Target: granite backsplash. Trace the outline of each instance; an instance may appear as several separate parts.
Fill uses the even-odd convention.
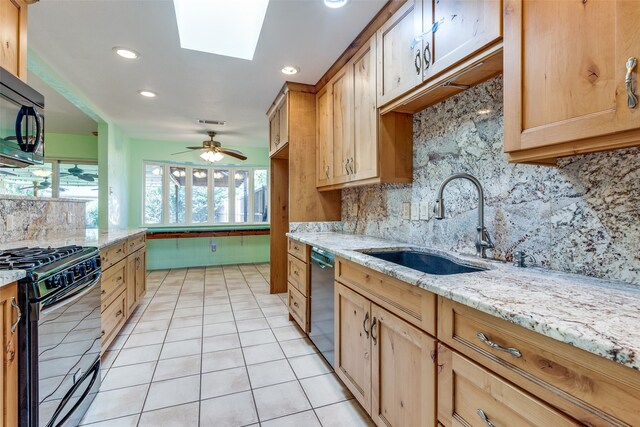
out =
[[[63,199],[52,199],[29,197],[9,196],[1,195],[0,200],[0,250],[2,244],[14,241],[45,238],[49,234],[54,234],[66,231],[80,230],[85,228],[85,206],[86,202],[77,200]]]
[[[434,220],[431,208],[441,182],[452,173],[466,172],[476,176],[484,186],[486,225],[495,243],[494,258],[511,261],[515,251],[522,250],[534,257],[537,265],[552,269],[640,284],[640,150],[632,149],[567,158],[560,161],[558,167],[549,167],[509,164],[503,150],[503,92],[502,77],[497,77],[414,115],[414,181],[411,185],[384,184],[342,190],[342,219],[344,232],[363,234],[468,254],[475,253],[477,210],[476,190],[470,182],[457,180],[450,183],[445,190],[446,220]],[[430,219],[425,221],[403,220],[402,210],[404,202],[429,203]]]

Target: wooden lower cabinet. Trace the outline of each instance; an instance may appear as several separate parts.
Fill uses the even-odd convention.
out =
[[[340,283],[335,284],[335,368],[338,375],[378,426],[436,426],[436,365],[432,355],[437,347],[435,339]]]
[[[100,250],[102,265],[102,277],[101,281],[102,293],[102,308],[101,312],[102,336],[101,354],[106,351],[142,299],[146,291],[146,238],[144,234],[139,234],[131,237],[127,240],[115,243]]]
[[[0,391],[0,402],[1,406],[0,427],[12,427],[18,425],[18,358],[17,354],[18,338],[18,331],[17,326],[20,319],[20,312],[17,306],[17,283],[13,283],[0,288],[0,304],[1,308],[0,325],[0,332],[2,335],[2,368],[0,371],[0,384],[2,384]]]
[[[539,426],[554,427],[577,426],[581,425],[565,415],[526,393],[494,374],[441,344],[438,344],[438,417],[443,426],[486,426],[535,427]]]

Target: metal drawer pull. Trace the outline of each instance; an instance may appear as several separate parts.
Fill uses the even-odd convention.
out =
[[[299,307],[298,303],[294,301],[293,305],[296,307]]]
[[[293,273],[297,276],[299,276],[299,274],[297,270],[294,270]]]
[[[329,178],[330,178],[329,170],[330,170],[328,165],[326,165],[325,168],[325,173],[328,179]]]
[[[122,309],[121,311],[120,309],[116,314],[115,316],[116,318],[122,315],[123,313]]]
[[[513,347],[505,347],[495,343],[487,338],[482,332],[478,332],[476,336],[491,348],[495,350],[502,351],[506,352],[510,354],[514,357],[519,358],[522,356],[521,352],[517,349]]]
[[[414,63],[416,69],[416,73],[419,75],[421,71],[422,66],[421,53],[419,48],[418,48],[415,56]]]
[[[477,413],[480,418],[484,421],[487,427],[496,427],[489,419],[482,409],[477,409],[476,413]]]
[[[377,345],[377,338],[374,334],[375,329],[377,324],[377,319],[378,318],[374,317],[372,322],[371,329],[371,336],[374,345]]]
[[[423,54],[424,68],[425,72],[429,70],[431,59],[431,54],[429,42],[425,42],[426,46],[425,46]]]
[[[638,99],[633,90],[632,75],[636,67],[638,62],[636,57],[630,57],[626,63],[627,72],[626,73],[625,83],[627,91],[628,97],[628,108],[634,109],[638,104]]]
[[[369,313],[367,312],[364,319],[363,324],[363,328],[367,338],[369,338],[369,332],[366,327],[367,322],[369,319]]]
[[[16,319],[15,323],[11,324],[11,328],[10,328],[12,335],[16,330],[21,319],[22,315],[21,311],[14,297],[12,297],[11,300],[11,306],[15,309],[16,313]]]

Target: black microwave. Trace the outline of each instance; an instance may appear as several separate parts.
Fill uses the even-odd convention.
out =
[[[44,163],[44,96],[4,69],[0,67],[0,167],[23,167]]]

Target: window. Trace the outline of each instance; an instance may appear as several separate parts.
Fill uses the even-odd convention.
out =
[[[0,168],[0,194],[41,197],[68,198],[86,200],[86,210],[85,225],[91,228],[98,227],[98,165],[94,163],[73,163],[68,160],[49,160],[42,165],[35,165],[24,168]]]
[[[184,225],[269,223],[269,199],[268,172],[267,168],[227,167],[208,167],[155,163],[149,162],[144,164],[143,224],[148,225]]]

